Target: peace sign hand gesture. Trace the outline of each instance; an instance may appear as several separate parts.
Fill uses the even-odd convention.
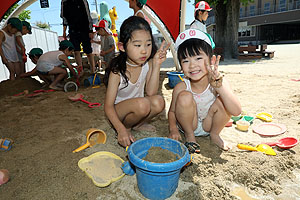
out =
[[[219,55],[216,57],[214,54],[211,60],[211,64],[210,66],[206,60],[206,67],[208,71],[209,82],[212,87],[216,88],[220,88],[222,86],[223,76],[218,70],[218,67],[221,56]]]
[[[160,47],[154,56],[153,60],[155,64],[160,65],[166,60],[166,56],[168,48],[170,47],[171,43],[168,43],[165,47],[165,41],[163,41]]]

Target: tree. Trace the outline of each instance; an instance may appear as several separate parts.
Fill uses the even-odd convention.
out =
[[[38,21],[35,23],[37,27],[44,29],[50,30],[50,25],[48,23],[44,23],[40,21]]]
[[[29,10],[24,10],[19,14],[18,18],[23,21],[23,20],[27,20],[31,19],[31,15],[30,17],[31,11]],[[5,13],[3,18],[6,19],[10,16],[10,14],[20,5],[16,3],[8,9],[6,13]]]
[[[214,6],[214,10],[216,27],[216,35],[215,40],[216,46],[224,48],[224,58],[237,58],[238,54],[238,33],[239,19],[239,15],[240,3],[247,3],[249,0],[206,0],[209,4]],[[195,0],[195,4],[200,1],[201,0]]]

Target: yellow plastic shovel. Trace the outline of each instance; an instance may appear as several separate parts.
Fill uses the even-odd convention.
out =
[[[253,151],[259,151],[264,153],[268,155],[276,155],[276,152],[268,145],[264,144],[260,144],[255,147],[242,144],[238,144],[237,146],[239,149]]]
[[[106,140],[106,133],[103,131],[98,129],[92,128],[88,130],[86,134],[87,141],[86,144],[83,145],[73,151],[73,153],[78,152],[87,148],[87,147],[91,147],[97,144],[105,144]]]

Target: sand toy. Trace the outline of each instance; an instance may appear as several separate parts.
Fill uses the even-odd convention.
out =
[[[69,95],[69,99],[72,101],[81,101],[87,104],[88,104],[89,109],[90,108],[93,108],[101,106],[101,104],[99,103],[92,103],[87,101],[83,99],[81,99],[85,96],[82,94],[76,94],[75,96],[71,97]]]
[[[68,81],[64,86],[64,90],[65,92],[76,91],[77,93],[78,89],[78,85],[74,82],[72,81]]]
[[[241,131],[245,131],[244,132],[248,131],[248,129],[250,125],[250,123],[248,121],[240,120],[236,122],[236,128]]]
[[[291,137],[286,137],[281,139],[277,142],[273,142],[263,143],[268,145],[271,146],[278,146],[280,148],[285,149],[289,149],[297,145],[299,141],[298,140],[298,139]]]
[[[239,149],[253,151],[257,151],[262,152],[268,155],[276,155],[276,152],[268,145],[264,144],[260,144],[255,147],[242,144],[238,144],[237,146]]]
[[[256,118],[260,119],[267,122],[271,122],[273,117],[271,114],[265,112],[261,112],[261,113],[256,114]]]
[[[270,123],[263,123],[253,127],[253,132],[254,132],[260,135],[265,136],[274,136],[282,134],[287,130],[286,126],[282,124]]]
[[[88,130],[86,134],[87,141],[86,144],[85,144],[78,148],[73,151],[73,153],[78,152],[85,149],[89,147],[91,147],[97,144],[105,144],[106,140],[106,133],[103,131],[98,129],[92,128]]]
[[[0,139],[0,150],[4,150],[7,151],[11,149],[13,141],[12,140],[8,138],[3,138],[5,139]]]
[[[99,187],[105,187],[116,181],[120,179],[125,175],[122,170],[121,166],[124,161],[118,156],[110,152],[102,151],[100,151],[89,156],[81,159],[78,163],[79,168],[86,173],[89,178],[91,178],[94,184]]]

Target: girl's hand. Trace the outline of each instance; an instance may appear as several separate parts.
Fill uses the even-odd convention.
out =
[[[135,141],[135,138],[127,131],[125,132],[118,133],[118,142],[121,146],[126,147],[131,145],[131,143]]]
[[[156,64],[160,65],[166,60],[166,56],[168,48],[170,47],[171,43],[168,43],[165,47],[165,41],[163,41],[159,49],[154,56],[154,58],[153,59]]]
[[[222,84],[223,77],[218,70],[218,67],[221,56],[219,55],[216,57],[214,54],[211,60],[211,65],[208,64],[208,61],[206,61],[206,67],[208,71],[209,82],[213,88],[218,88],[222,86]]]

